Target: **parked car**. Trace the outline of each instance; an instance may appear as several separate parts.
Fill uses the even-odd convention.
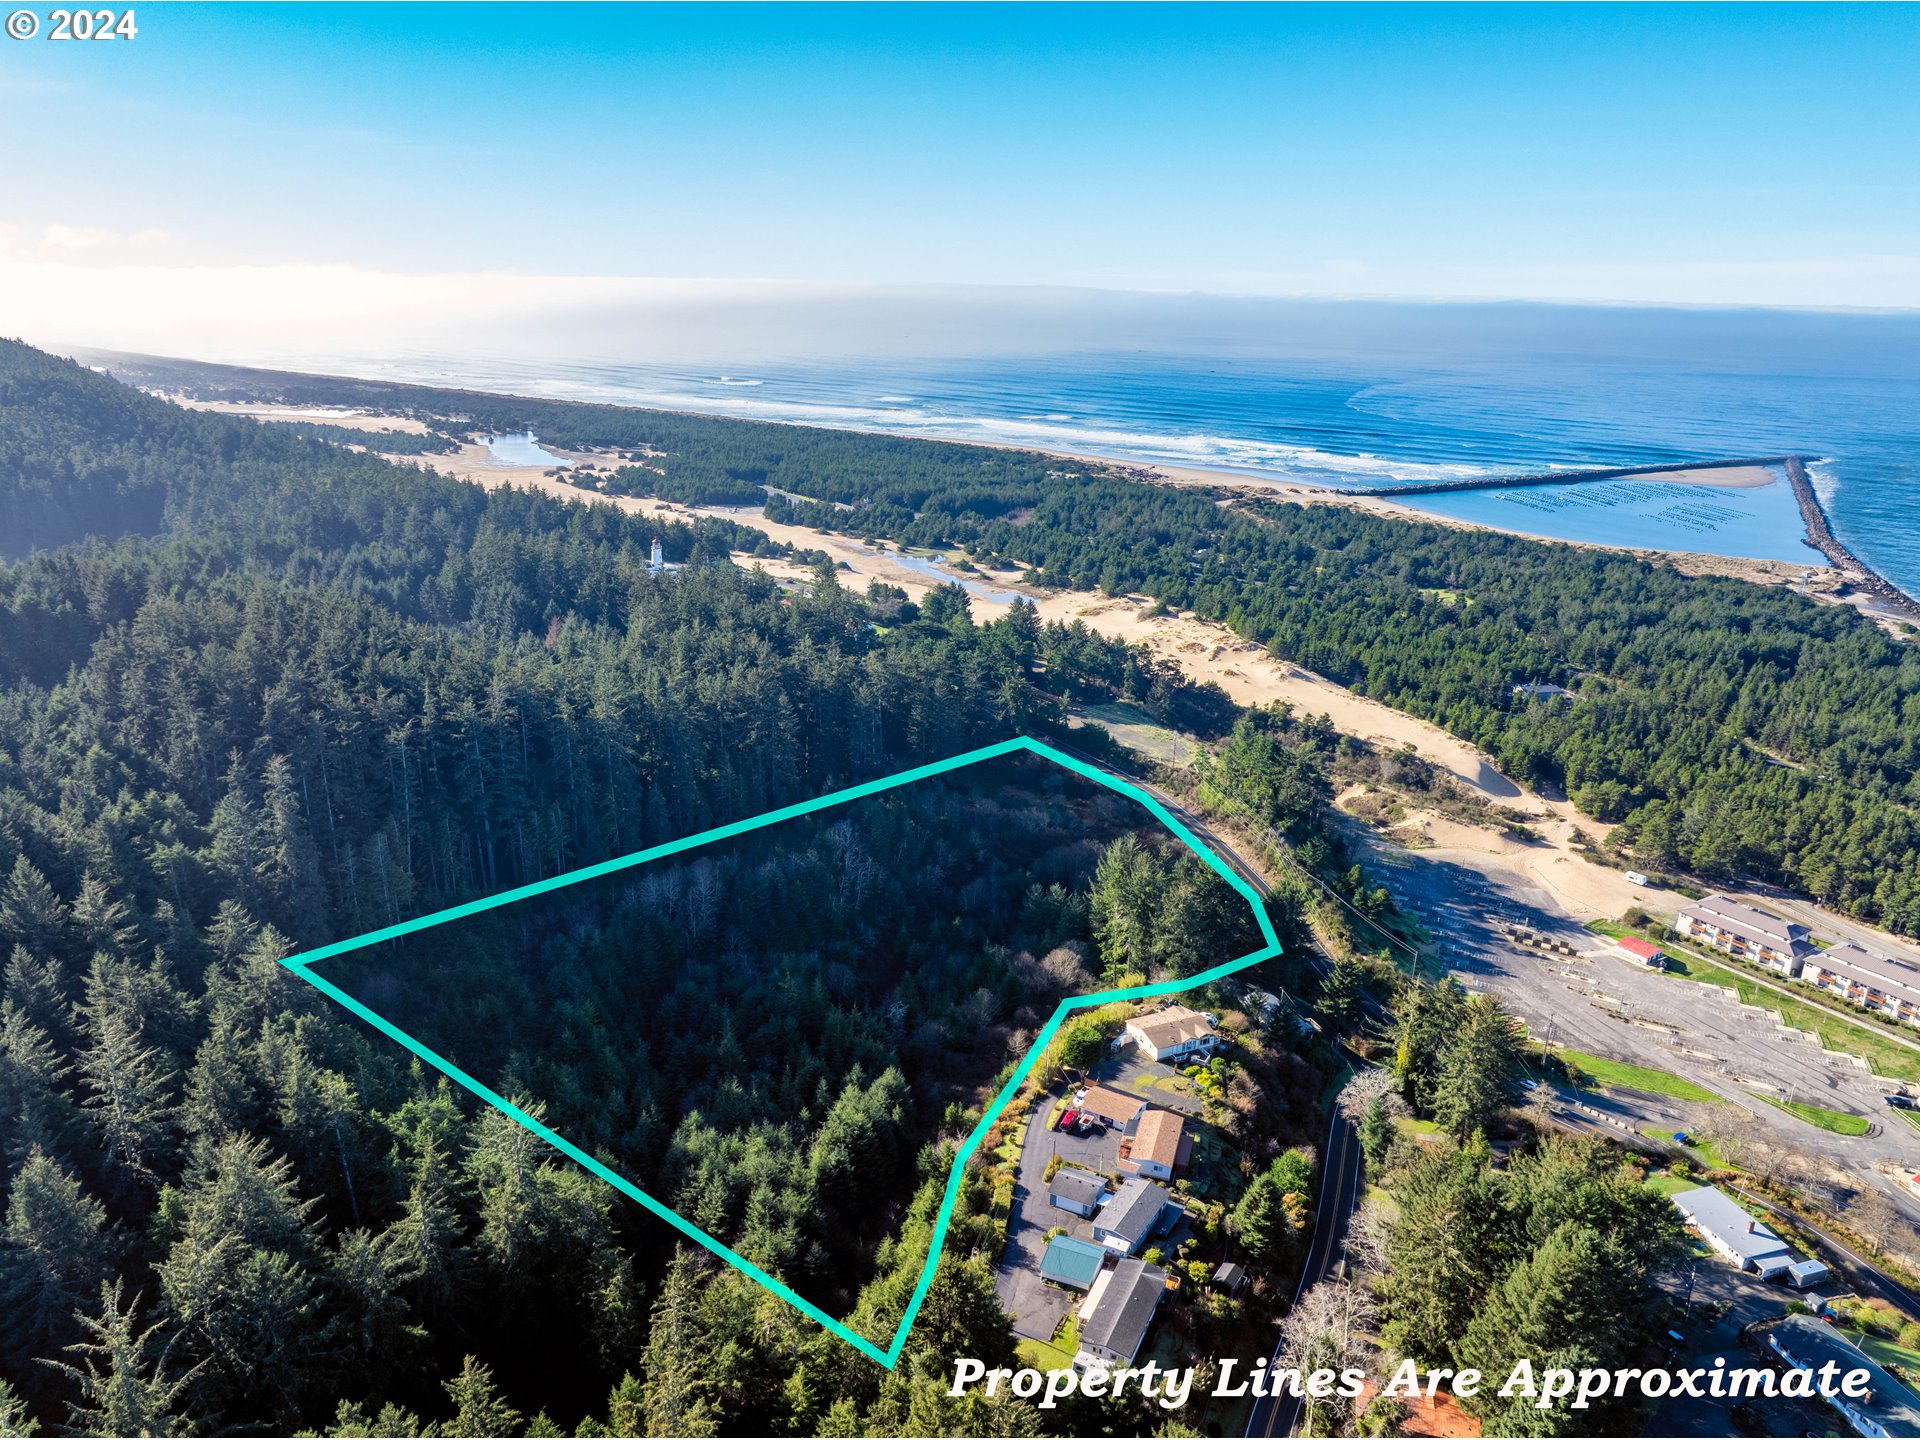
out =
[[[1073,1133],[1082,1136],[1104,1133],[1107,1127],[1107,1123],[1104,1118],[1085,1113],[1079,1113],[1076,1117],[1073,1128]]]
[[[1080,1112],[1072,1108],[1067,1108],[1059,1117],[1056,1123],[1056,1128],[1060,1130],[1072,1130],[1078,1120],[1082,1118]]]

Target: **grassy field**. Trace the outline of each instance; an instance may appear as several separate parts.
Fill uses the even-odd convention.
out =
[[[1867,1134],[1871,1125],[1865,1118],[1813,1105],[1781,1100],[1769,1096],[1756,1094],[1755,1097],[1804,1121],[1824,1130],[1847,1136],[1858,1136]]]
[[[1618,1086],[1700,1103],[1713,1103],[1720,1098],[1703,1088],[1669,1072],[1614,1061],[1572,1050],[1556,1051],[1563,1060],[1601,1086]]]
[[[1735,990],[1743,1003],[1763,1006],[1779,1014],[1784,1024],[1815,1033],[1824,1047],[1857,1055],[1867,1059],[1878,1074],[1920,1082],[1920,1052],[1906,1047],[1871,1024],[1847,1022],[1781,991],[1767,988],[1740,970],[1720,964],[1684,943],[1657,941],[1673,963],[1667,974],[1673,978],[1720,985]],[[1617,936],[1631,932],[1651,941],[1651,937],[1615,924],[1600,922],[1590,927],[1597,933]]]
[[[1124,703],[1071,706],[1071,715],[1103,725],[1123,746],[1156,761],[1177,766],[1189,766],[1198,746],[1185,736],[1156,722],[1145,710]]]

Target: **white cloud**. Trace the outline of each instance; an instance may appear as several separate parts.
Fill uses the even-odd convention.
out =
[[[44,227],[41,237],[41,244],[44,249],[51,251],[91,250],[100,247],[112,238],[111,232],[99,227],[79,227],[56,223]]]

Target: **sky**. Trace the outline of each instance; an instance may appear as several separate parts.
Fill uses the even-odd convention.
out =
[[[799,335],[856,300],[882,317],[896,300],[957,315],[1083,313],[1105,294],[1564,300],[1620,304],[1920,308],[1919,9],[1902,6],[907,6],[145,5],[131,41],[0,41],[0,331],[156,349],[173,337],[241,348],[288,328],[445,337],[495,335],[620,322],[672,333],[779,312]]]

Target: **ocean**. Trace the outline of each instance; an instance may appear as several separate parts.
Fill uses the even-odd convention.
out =
[[[735,366],[525,362],[432,356],[328,359],[336,372],[918,436],[1004,443],[1342,487],[1386,485],[1558,468],[1594,468],[1795,452],[1823,457],[1810,471],[1840,539],[1898,586],[1920,595],[1920,366],[1865,355],[1856,375],[1828,349],[1797,365],[1795,356],[1742,353],[1736,344],[1710,365],[1578,353],[1507,358],[1477,354],[1457,362],[1315,355],[1214,357],[1143,352],[963,359],[753,363]],[[1749,489],[1625,481],[1562,487],[1407,497],[1425,511],[1550,538],[1824,564],[1803,541],[1800,517],[1785,482]]]

